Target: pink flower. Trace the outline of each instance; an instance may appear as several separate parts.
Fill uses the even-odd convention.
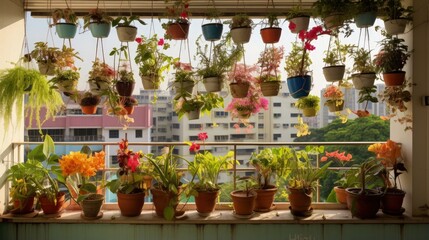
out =
[[[189,150],[189,151],[194,152],[195,152],[195,153],[199,151],[200,147],[200,145],[194,142],[193,142],[190,147]]]
[[[163,46],[164,44],[164,40],[162,37],[160,40],[159,38],[158,45],[159,46]]]
[[[131,170],[131,172],[135,172],[137,167],[138,167],[139,163],[139,154],[134,154],[130,156],[127,162],[127,168],[128,166]]]
[[[143,43],[142,42],[142,38],[140,37],[138,37],[134,40],[139,44]]]
[[[289,26],[288,26],[291,31],[294,31],[296,28],[296,24],[294,22],[290,21],[289,24]]]
[[[338,160],[343,163],[344,162],[346,162],[351,161],[352,157],[352,155],[350,153],[346,155],[346,153],[344,152],[339,153],[339,150],[331,152],[325,152],[325,156],[320,159],[322,163],[323,162],[328,160],[328,158],[333,158]]]
[[[202,141],[205,141],[208,137],[207,132],[202,132],[198,134],[198,139]]]

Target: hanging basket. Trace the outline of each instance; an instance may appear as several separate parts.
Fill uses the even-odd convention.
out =
[[[260,32],[262,39],[265,44],[270,44],[279,42],[281,35],[282,29],[278,27],[272,27],[270,28],[264,28],[260,30]]]
[[[388,73],[383,73],[383,78],[386,86],[390,87],[391,86],[402,86],[405,81],[405,76],[406,72],[404,71],[400,71],[396,72]]]
[[[145,90],[155,90],[159,89],[159,76],[141,76],[142,83]]]
[[[359,14],[355,16],[354,20],[358,28],[366,28],[371,27],[374,25],[377,15],[377,13],[375,12],[362,12],[364,13],[359,13]]]
[[[188,119],[190,120],[194,120],[199,119],[200,115],[200,109],[198,109],[190,111],[186,114],[188,115]]]
[[[332,29],[330,30],[336,29],[340,27],[344,24],[344,14],[333,14],[329,16],[328,16],[323,19],[325,27],[328,29]]]
[[[111,27],[110,23],[108,23],[104,22],[100,23],[93,22],[89,24],[89,28],[93,37],[96,38],[106,38],[109,36]]]
[[[189,30],[190,23],[169,23],[167,27],[166,34],[172,38],[174,40],[183,40],[187,39]]]
[[[408,20],[406,19],[393,19],[395,20],[390,20],[384,21],[385,29],[387,34],[392,35],[403,34],[405,31]]]
[[[233,40],[235,44],[241,44],[248,43],[250,39],[251,35],[252,29],[251,27],[241,27],[237,28],[234,28],[230,30],[231,37]]]
[[[215,41],[220,40],[222,35],[223,29],[223,24],[221,23],[208,23],[202,25],[202,32],[204,37],[206,41]]]
[[[233,98],[243,98],[247,96],[250,85],[250,84],[246,82],[244,83],[238,83],[234,82],[236,83],[230,83],[230,88],[231,94]]]
[[[315,108],[304,108],[303,110],[302,108],[303,115],[306,117],[312,117],[316,116],[317,112]]]
[[[137,27],[133,26],[120,26],[116,27],[117,34],[119,41],[124,42],[133,42],[135,39],[137,35]]]
[[[307,31],[309,24],[310,17],[308,16],[300,16],[302,17],[297,17],[289,19],[289,21],[295,24],[296,28],[290,31],[293,33],[298,33],[302,31],[302,30]]]
[[[106,93],[109,88],[110,88],[111,84],[110,82],[102,81],[92,80],[88,80],[88,82],[90,89],[91,93],[95,94],[96,95],[101,95],[104,93]]]
[[[42,62],[38,62],[38,64],[39,72],[43,75],[51,76],[55,75],[55,66],[53,64],[49,64]]]
[[[66,94],[68,93],[72,94],[71,93],[75,92],[77,87],[78,81],[78,79],[69,79],[71,80],[67,80],[57,83],[58,90]]]
[[[76,24],[68,23],[58,23],[56,24],[55,25],[56,31],[59,37],[65,39],[71,39],[75,37],[77,30],[77,26]]]
[[[128,97],[131,96],[134,89],[135,84],[134,82],[126,81],[118,81],[116,84],[116,89],[119,95],[122,96]]]
[[[182,92],[186,92],[190,94],[192,94],[195,83],[192,81],[184,81],[182,82],[174,82],[173,85],[174,89],[175,87],[176,93]]]
[[[353,74],[352,77],[353,84],[355,88],[355,89],[360,90],[364,88],[371,88],[374,84],[376,78],[376,74],[374,73],[360,73],[358,74]]]
[[[210,78],[205,78],[203,79],[203,83],[207,92],[217,92],[221,91],[222,87],[222,85],[223,81],[218,77],[208,77]]]
[[[326,102],[326,106],[328,106],[329,113],[330,112],[338,112],[343,110],[344,108],[344,101],[341,101],[343,102],[339,105],[336,105],[336,102],[334,101],[330,101],[332,102]]]
[[[97,111],[97,105],[89,106],[82,106],[81,104],[81,109],[84,114],[92,115],[96,113]]]
[[[336,66],[328,66],[323,68],[323,73],[326,80],[326,81],[330,82],[334,82],[338,81],[343,80],[343,79],[345,72],[345,65],[338,65]]]
[[[280,81],[269,81],[267,82],[262,82],[260,85],[262,94],[265,96],[277,96],[279,92],[280,86]]]
[[[310,75],[306,75],[302,76],[296,76],[287,78],[287,82],[289,91],[292,97],[296,99],[297,99],[308,96],[310,92],[312,79]]]

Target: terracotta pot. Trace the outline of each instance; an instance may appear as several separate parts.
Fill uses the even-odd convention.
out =
[[[295,215],[303,215],[307,212],[311,210],[312,194],[312,190],[310,189],[299,189],[291,188],[287,187],[287,188],[289,192],[288,198],[290,203],[291,213]]]
[[[116,84],[116,88],[119,95],[122,96],[127,96],[127,97],[131,96],[134,89],[135,83],[133,82],[126,82],[118,81]]]
[[[173,39],[176,40],[183,40],[187,39],[189,30],[190,23],[169,23],[166,32],[166,34],[169,36]]]
[[[362,219],[371,218],[375,218],[378,211],[380,207],[380,202],[382,195],[381,191],[375,190],[365,189],[365,194],[360,194],[361,188],[346,188],[347,196],[347,205],[350,210],[352,215]]]
[[[203,215],[206,215],[214,211],[219,194],[219,190],[215,190],[217,191],[198,191],[198,195],[195,197],[195,201],[197,212]]]
[[[353,74],[352,77],[353,84],[355,88],[355,89],[360,90],[364,88],[371,88],[374,84],[376,78],[376,74],[374,73],[359,73],[357,74]]]
[[[141,213],[144,204],[144,200],[145,194],[143,190],[142,192],[136,193],[126,194],[119,192],[117,193],[118,201],[118,205],[120,209],[121,213],[121,215],[128,217],[132,217],[139,216]]]
[[[255,190],[257,194],[254,210],[258,212],[263,212],[270,211],[274,201],[274,197],[277,191],[277,187],[273,186],[270,186],[270,188],[264,189],[259,189]]]
[[[402,86],[405,80],[405,71],[399,71],[401,72],[383,73],[383,78],[386,86]]]
[[[266,44],[270,44],[279,42],[281,35],[282,29],[278,27],[270,27],[268,28],[262,28],[260,31],[261,36],[264,43]]]
[[[240,27],[238,28],[234,28],[230,30],[231,38],[232,38],[234,43],[237,44],[241,44],[248,43],[250,39],[251,35],[252,29],[251,27]]]
[[[210,78],[205,78],[203,79],[203,83],[207,92],[217,92],[221,91],[222,87],[222,80],[218,77],[208,77]]]
[[[408,20],[404,19],[393,19],[395,20],[390,20],[384,21],[385,29],[387,34],[392,35],[403,34],[405,31]]]
[[[127,111],[127,115],[129,115],[133,114],[134,110],[134,106],[124,106],[125,110]]]
[[[186,114],[188,115],[188,119],[190,120],[194,120],[199,119],[200,115],[200,109],[198,109],[190,111]]]
[[[134,42],[137,35],[137,27],[133,26],[118,26],[117,28],[116,26],[117,34],[118,38],[120,42]]]
[[[398,189],[388,188],[386,192],[384,194],[381,200],[381,206],[383,213],[391,215],[401,215],[404,211],[403,207],[402,209],[403,200],[405,196],[405,191]]]
[[[280,88],[280,81],[269,81],[267,82],[262,82],[260,85],[262,94],[265,96],[277,96],[279,92]]]
[[[345,188],[335,186],[334,189],[334,190],[336,194],[336,196],[337,202],[343,204],[347,204],[347,194],[345,190]]]
[[[296,25],[295,29],[291,30],[292,33],[298,33],[304,30],[306,31],[308,29],[310,17],[308,16],[301,16],[303,17],[298,17],[290,19],[288,20],[291,22],[292,22]]]
[[[34,196],[32,196],[25,199],[19,200],[21,199],[16,199],[13,201],[13,205],[14,209],[11,211],[15,214],[25,214],[30,213],[34,211],[33,204],[34,206]]]
[[[41,196],[39,197],[39,201],[41,205],[41,207],[45,215],[48,214],[53,214],[57,213],[61,211],[65,202],[65,193],[63,192],[59,192],[57,195],[56,199],[56,203],[51,199],[45,196]]]
[[[329,16],[328,16],[323,19],[325,27],[328,29],[336,29],[340,27],[344,24],[344,14],[333,14]]]
[[[250,84],[246,82],[247,83],[238,83],[234,82],[236,83],[230,83],[230,89],[232,97],[237,98],[243,98],[247,96],[250,85]]]
[[[82,206],[83,215],[88,218],[96,218],[98,215],[101,209],[101,207],[103,204],[104,199],[104,195],[100,194],[91,194],[88,198],[84,199],[80,204],[81,208]]]
[[[172,200],[175,202],[172,207],[175,211],[179,202],[179,195],[171,193],[166,192],[155,188],[151,188],[150,190],[153,196],[153,203],[155,207],[155,211],[158,217],[164,217],[164,210],[169,204]]]
[[[335,102],[330,102],[328,103],[327,101],[326,105],[328,106],[329,112],[335,112],[342,111],[344,107],[344,101],[339,105],[337,106]]]
[[[160,81],[158,76],[141,76],[143,86],[145,90],[154,90],[159,89],[159,81]]]
[[[255,192],[250,192],[247,196],[246,192],[239,190],[229,193],[232,198],[235,214],[240,215],[249,215],[253,214],[253,210],[255,207],[255,202],[257,195]]]
[[[302,108],[303,115],[306,117],[312,117],[316,116],[317,112],[315,108],[304,108],[303,110]]]
[[[81,109],[84,114],[95,114],[97,110],[97,105],[93,105],[95,106],[81,106]]]
[[[326,81],[330,82],[334,82],[343,80],[345,71],[345,65],[337,65],[335,66],[328,66],[323,68],[323,73],[326,80]]]

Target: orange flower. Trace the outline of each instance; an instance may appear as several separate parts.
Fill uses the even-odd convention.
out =
[[[70,152],[70,154],[62,156],[62,157],[59,161],[60,167],[64,176],[66,177],[73,174],[80,174],[86,177],[90,177],[95,175],[98,170],[104,168],[104,161],[105,155],[104,151],[94,154],[94,156],[88,157],[87,154],[79,152]]]
[[[373,152],[375,153],[385,167],[392,167],[397,164],[397,159],[401,157],[401,146],[399,145],[395,142],[389,139],[386,143],[380,143],[372,144],[372,145],[368,147],[368,151]]]

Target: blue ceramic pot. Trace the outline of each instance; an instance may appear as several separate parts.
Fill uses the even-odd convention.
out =
[[[377,13],[375,12],[365,12],[357,15],[354,19],[357,27],[360,28],[364,28],[373,26],[375,22],[377,15]]]
[[[309,75],[305,75],[303,76],[296,76],[287,78],[287,82],[288,88],[290,93],[293,98],[297,99],[308,96],[310,92],[311,88],[311,76]]]
[[[77,27],[76,24],[68,23],[58,23],[55,25],[56,31],[57,33],[60,38],[69,39],[71,39],[75,37],[77,31]]]
[[[106,22],[100,23],[96,23],[94,22],[89,24],[89,28],[93,37],[98,38],[107,38],[109,35],[111,27],[110,23],[104,23]]]
[[[202,29],[203,35],[206,41],[215,41],[220,39],[222,35],[223,28],[223,24],[221,23],[210,23],[202,25]]]

